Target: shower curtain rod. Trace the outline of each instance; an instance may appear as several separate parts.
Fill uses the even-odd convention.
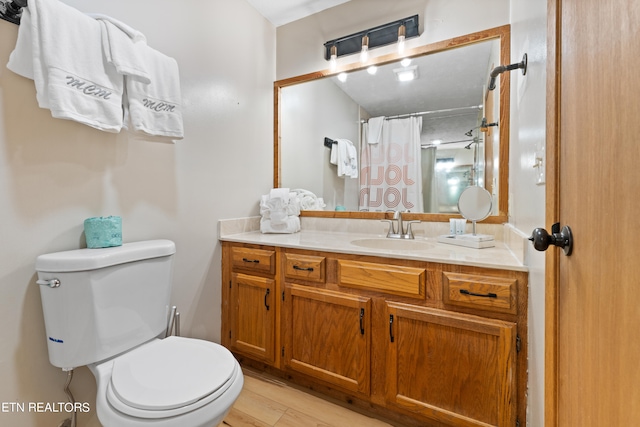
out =
[[[427,111],[412,113],[403,114],[399,115],[385,117],[385,120],[388,120],[414,116],[434,114],[438,113],[451,112],[476,109],[482,109],[484,105],[476,105],[472,106],[466,107],[461,107],[446,109]],[[361,120],[361,123],[365,123],[368,122],[368,118],[367,120]]]
[[[27,6],[27,0],[0,0],[2,7],[0,7],[0,18],[9,22],[19,25],[21,16],[22,8]]]

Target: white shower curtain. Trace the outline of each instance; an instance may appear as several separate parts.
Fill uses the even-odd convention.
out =
[[[370,144],[366,142],[366,137],[362,137],[360,180],[359,211],[383,211],[393,210],[417,212],[423,212],[420,141],[422,117],[408,117],[410,118],[385,120],[383,124],[381,141],[376,144]],[[366,136],[367,125],[365,122],[363,129]]]

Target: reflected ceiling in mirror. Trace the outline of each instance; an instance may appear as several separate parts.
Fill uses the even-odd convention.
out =
[[[330,150],[324,147],[324,138],[344,138],[354,142],[360,155],[361,123],[372,117],[409,116],[418,114],[422,123],[421,146],[427,147],[437,146],[435,179],[448,184],[438,187],[429,187],[432,193],[437,193],[438,204],[411,209],[417,219],[440,221],[457,216],[457,196],[469,185],[484,185],[494,196],[494,210],[488,222],[502,222],[506,220],[508,181],[508,115],[509,77],[507,72],[500,77],[500,90],[485,92],[491,67],[509,62],[509,26],[504,26],[416,48],[404,55],[412,61],[408,64],[400,64],[401,58],[393,54],[374,59],[366,67],[344,66],[334,73],[324,71],[275,82],[276,116],[274,187],[305,188],[326,199],[326,211],[304,211],[304,216],[329,216],[359,218],[376,218],[385,216],[384,212],[363,212],[358,199],[360,179],[352,179],[336,176],[336,166],[330,164]],[[411,82],[399,81],[398,74],[405,71],[415,71],[417,79]],[[499,126],[480,129],[484,117],[487,123],[499,123]],[[368,67],[373,65],[376,69],[372,75]],[[423,186],[426,200],[430,192]]]

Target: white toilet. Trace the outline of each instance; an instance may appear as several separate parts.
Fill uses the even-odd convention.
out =
[[[105,427],[150,426],[184,427],[215,426],[221,422],[239,395],[244,381],[240,366],[231,353],[220,345],[208,341],[172,336],[162,339],[167,328],[175,244],[167,239],[123,244],[119,247],[99,249],[81,249],[42,255],[37,258],[36,265],[41,293],[50,363],[65,370],[87,365],[96,378],[97,386],[96,408],[99,420]]]

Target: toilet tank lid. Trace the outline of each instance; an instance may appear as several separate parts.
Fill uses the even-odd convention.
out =
[[[35,269],[39,272],[67,272],[93,270],[124,263],[173,255],[175,251],[174,241],[166,240],[145,241],[126,243],[121,246],[116,247],[93,249],[86,248],[40,255],[36,258]]]

